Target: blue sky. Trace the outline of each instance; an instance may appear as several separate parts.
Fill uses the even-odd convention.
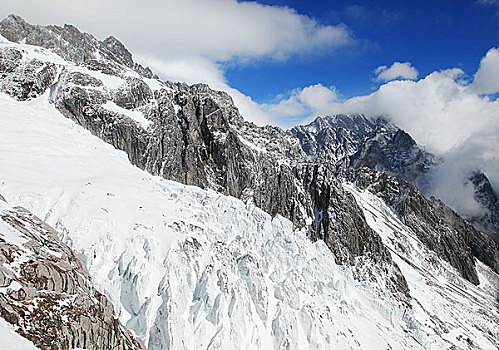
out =
[[[320,23],[336,25],[341,23],[346,25],[353,37],[361,41],[353,47],[341,51],[333,50],[317,54],[299,55],[284,62],[274,61],[262,61],[247,65],[229,66],[226,75],[230,85],[251,96],[258,102],[269,102],[278,95],[297,87],[303,87],[320,82],[327,86],[335,85],[340,95],[346,98],[369,93],[380,84],[372,81],[374,68],[396,62],[411,61],[422,77],[436,70],[458,67],[471,76],[476,72],[481,58],[490,48],[499,45],[499,4],[457,0],[417,1],[406,0],[392,1],[331,1],[323,0],[309,1],[283,0],[281,1],[259,1],[265,4],[291,7],[302,13],[316,18]]]

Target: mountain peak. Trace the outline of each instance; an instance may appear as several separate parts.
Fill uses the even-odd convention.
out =
[[[149,78],[155,77],[150,69],[134,62],[132,55],[122,42],[113,36],[109,36],[105,40],[100,41],[90,34],[80,31],[75,25],[65,23],[63,27],[55,25],[42,26],[29,24],[21,17],[17,15],[9,15],[0,22],[0,34],[8,40],[14,42],[18,43],[22,42],[28,44],[43,47],[51,50],[66,60],[78,64],[105,59],[132,69],[142,76]]]

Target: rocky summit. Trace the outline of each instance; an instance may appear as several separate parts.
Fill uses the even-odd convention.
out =
[[[83,242],[79,235],[100,235],[88,221],[77,223],[72,219],[82,208],[86,191],[105,176],[85,177],[79,182],[74,177],[90,169],[84,167],[64,180],[78,184],[67,191],[57,186],[41,189],[25,180],[16,180],[8,170],[0,173],[3,189],[21,202],[29,197],[30,209],[51,220],[71,247],[79,250],[124,323],[151,349],[206,347],[222,348],[238,342],[246,331],[260,347],[296,348],[305,343],[322,348],[346,343],[357,349],[366,345],[354,329],[330,326],[342,307],[329,305],[325,294],[340,302],[351,285],[368,289],[358,300],[371,300],[355,311],[355,301],[345,298],[346,325],[359,310],[368,314],[376,308],[370,301],[378,295],[382,312],[389,315],[392,308],[397,331],[382,330],[378,338],[396,339],[389,346],[424,347],[429,344],[460,346],[467,342],[483,348],[498,346],[497,284],[499,269],[499,245],[483,232],[497,239],[497,196],[483,173],[470,174],[478,202],[490,209],[484,216],[464,219],[438,199],[424,197],[433,170],[442,160],[419,147],[409,134],[382,118],[372,120],[358,114],[320,117],[308,125],[297,126],[287,131],[271,126],[261,127],[245,121],[229,95],[203,84],[192,85],[161,81],[151,70],[134,62],[131,53],[114,36],[101,41],[73,26],[36,26],[13,14],[0,23],[0,90],[21,107],[46,101],[41,110],[68,123],[64,133],[77,125],[92,133],[92,141],[77,138],[76,142],[97,142],[73,162],[85,162],[85,156],[104,141],[115,150],[124,151],[130,163],[145,172],[141,181],[155,181],[154,176],[199,188],[182,192],[190,201],[174,199],[186,207],[166,211],[171,198],[178,198],[176,185],[155,184],[157,192],[169,195],[154,202],[165,232],[155,237],[159,224],[132,223],[130,247],[140,246],[140,253],[127,260],[131,247],[116,248],[102,237],[94,242]],[[70,304],[38,295],[30,283],[30,297],[15,295],[2,316],[16,327],[16,331],[42,348],[139,348],[143,345],[114,319],[111,304],[93,288],[85,274],[85,288],[68,287],[66,274],[56,281],[52,276],[57,267],[44,265],[44,283],[65,288],[55,291],[72,295],[87,307],[80,312],[98,309],[92,316],[100,321],[102,335],[70,313]],[[12,307],[26,301],[29,309],[33,299],[42,298],[49,309],[64,304],[53,318],[77,320],[66,328],[51,330],[52,338],[43,338],[40,324],[25,326],[32,317]],[[478,300],[476,305],[460,304],[465,313],[479,311],[478,320],[461,317],[455,325],[444,311],[437,322],[426,319],[439,309],[417,293],[420,283],[432,286],[431,293],[449,293],[442,299],[435,297],[441,307],[452,304],[461,290],[465,300]],[[95,194],[97,209],[110,217],[102,221],[105,228],[118,212],[114,191],[106,190],[105,201]],[[331,264],[334,271],[318,265],[311,272],[301,265],[293,266],[293,255],[305,260],[300,244],[309,248],[312,264]],[[157,262],[150,239],[169,241],[166,231],[180,243],[170,243]],[[21,217],[32,227],[46,227],[19,208],[5,217]],[[286,260],[290,275],[275,270],[274,253]],[[183,218],[191,205],[196,208],[196,217],[170,222],[168,212]],[[228,224],[212,217],[213,213],[241,218],[242,222]],[[63,264],[84,265],[66,247]],[[317,274],[338,274],[343,282],[323,281]],[[182,340],[198,333],[209,340],[202,344]],[[146,281],[144,270],[158,271],[157,281]],[[418,264],[410,262],[414,248],[424,256]],[[306,335],[292,335],[298,323]],[[429,270],[442,278],[430,281]],[[291,230],[308,242],[289,235]],[[449,328],[458,334],[450,340]],[[28,153],[26,162],[37,163]],[[327,329],[337,329],[336,339]],[[120,220],[111,226],[120,231]],[[140,194],[128,197],[140,202]],[[353,339],[345,341],[349,329]],[[133,188],[136,182],[123,182]],[[50,230],[53,241],[58,234]],[[95,247],[100,242],[107,250]],[[98,256],[105,253],[114,259]]]

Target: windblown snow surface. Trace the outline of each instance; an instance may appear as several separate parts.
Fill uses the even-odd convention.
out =
[[[479,264],[481,285],[477,288],[460,278],[453,269],[428,252],[377,198],[350,185],[344,185],[356,196],[373,228],[381,234],[407,279],[414,299],[410,310],[373,282],[356,282],[349,267],[335,265],[331,251],[320,241],[314,243],[308,240],[306,231],[294,229],[292,223],[281,217],[273,218],[251,204],[207,190],[186,186],[149,175],[130,164],[125,153],[116,150],[60,114],[49,104],[47,94],[29,102],[17,102],[0,94],[0,193],[13,205],[22,205],[56,228],[67,242],[86,262],[96,287],[110,298],[122,322],[142,338],[149,349],[256,349],[284,348],[295,349],[358,349],[447,348],[453,345],[463,348],[475,346],[486,349],[496,349],[499,340],[497,303],[494,299],[498,277],[485,266]],[[397,252],[399,240],[408,252]]]

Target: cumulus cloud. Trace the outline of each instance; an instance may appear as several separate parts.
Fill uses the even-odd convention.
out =
[[[482,94],[493,94],[499,92],[499,48],[491,48],[487,53],[482,59],[480,63],[480,67],[474,77],[474,81],[472,87],[477,93]]]
[[[447,159],[445,167],[459,169],[460,177],[466,176],[466,172],[473,168],[478,168],[484,171],[492,181],[495,188],[499,188],[499,128],[499,100],[494,100],[478,95],[463,76],[463,72],[457,68],[433,73],[418,81],[393,81],[383,85],[375,92],[369,95],[353,98],[338,104],[330,113],[360,112],[370,116],[385,115],[415,138],[417,142],[433,152]],[[458,167],[458,160],[463,160]],[[456,171],[448,170],[449,174]]]
[[[291,116],[303,116],[327,114],[333,107],[338,98],[335,87],[324,87],[321,83],[308,86],[302,89],[296,89],[287,94],[287,96],[282,96],[278,103],[272,104],[262,105],[266,110],[274,115],[278,118],[283,118]]]
[[[415,80],[418,76],[418,72],[416,68],[414,68],[410,62],[403,62],[405,63],[398,62],[394,62],[390,67],[384,66],[379,66],[374,70],[374,74],[376,74],[375,81],[383,81],[385,82],[397,79],[406,79]]]

